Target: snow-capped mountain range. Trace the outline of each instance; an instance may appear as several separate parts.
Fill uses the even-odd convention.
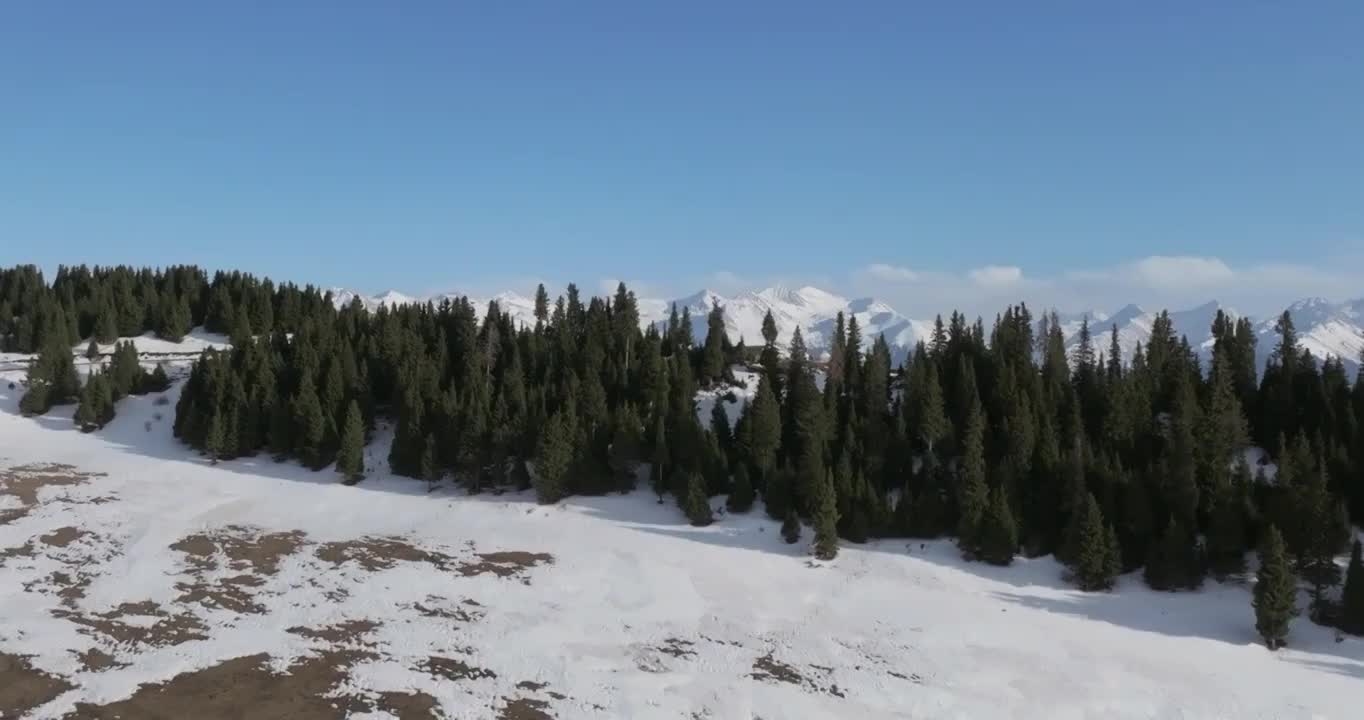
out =
[[[872,298],[849,299],[814,287],[788,288],[779,286],[727,296],[707,289],[676,300],[638,298],[642,323],[666,323],[672,305],[690,310],[694,336],[699,340],[705,336],[708,311],[716,302],[724,308],[727,333],[733,343],[743,339],[749,346],[762,344],[761,327],[765,314],[770,310],[779,329],[777,344],[784,349],[798,326],[812,355],[819,358],[829,348],[838,312],[857,319],[867,348],[878,334],[885,337],[896,363],[905,357],[919,340],[929,340],[934,319],[915,319],[903,314],[885,302]],[[1337,304],[1320,298],[1311,298],[1292,303],[1287,309],[1293,319],[1303,347],[1319,358],[1330,355],[1342,358],[1350,369],[1357,368],[1364,345],[1364,298]],[[1146,343],[1158,313],[1130,304],[1111,313],[1096,311],[1057,313],[1069,346],[1076,344],[1083,320],[1088,319],[1096,348],[1107,349],[1110,328],[1116,325],[1123,354],[1129,358],[1139,343]],[[1211,324],[1219,308],[1235,319],[1241,314],[1213,300],[1194,308],[1169,312],[1177,335],[1185,335],[1206,359],[1212,350]],[[419,298],[392,291],[371,297],[338,287],[330,292],[338,308],[358,299],[368,308],[458,298],[458,292]],[[469,298],[480,316],[493,300],[519,324],[534,325],[534,300],[514,292],[504,292],[488,298]],[[1261,362],[1267,357],[1275,342],[1276,316],[1254,319]]]

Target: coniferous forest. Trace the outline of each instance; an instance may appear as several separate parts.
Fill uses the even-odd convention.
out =
[[[108,423],[121,396],[167,388],[165,372],[143,372],[131,345],[120,345],[107,368],[82,385],[73,366],[73,346],[148,333],[177,341],[197,326],[232,337],[231,351],[206,350],[193,367],[175,411],[174,435],[216,462],[254,455],[296,460],[317,471],[334,467],[340,482],[363,481],[365,447],[383,419],[393,427],[387,469],[425,483],[456,483],[471,493],[530,488],[544,504],[572,495],[631,491],[639,481],[698,525],[714,522],[714,496],[725,495],[727,512],[766,512],[790,542],[807,535],[820,558],[834,558],[841,541],[953,536],[969,559],[1006,566],[1017,556],[1055,555],[1083,591],[1107,591],[1120,573],[1136,573],[1153,588],[1178,592],[1247,573],[1249,554],[1256,557],[1255,625],[1271,648],[1283,645],[1299,587],[1310,589],[1309,617],[1351,632],[1364,632],[1364,574],[1357,542],[1345,571],[1334,560],[1351,549],[1351,519],[1364,517],[1364,378],[1350,378],[1339,358],[1320,359],[1301,349],[1288,313],[1279,318],[1277,339],[1263,371],[1255,367],[1256,339],[1248,320],[1217,314],[1210,362],[1204,362],[1163,313],[1133,357],[1123,357],[1115,329],[1085,327],[1070,349],[1054,316],[1035,317],[1025,304],[1006,308],[988,323],[954,313],[897,368],[883,338],[864,338],[855,318],[839,319],[828,358],[810,358],[798,331],[787,347],[776,347],[777,328],[769,314],[761,337],[733,343],[725,336],[722,306],[712,309],[705,338],[694,338],[686,312],[642,330],[635,296],[622,284],[613,296],[584,298],[573,284],[559,297],[537,290],[534,326],[518,326],[494,303],[477,310],[465,299],[367,310],[358,300],[340,309],[319,289],[188,267],[152,269],[63,267],[49,285],[32,265],[0,271],[0,350],[37,354],[21,409],[34,414],[68,402],[86,430]],[[737,366],[757,385],[734,426],[719,402],[709,418],[697,418],[697,390],[733,387]],[[1250,446],[1266,449],[1274,465],[1251,464]]]

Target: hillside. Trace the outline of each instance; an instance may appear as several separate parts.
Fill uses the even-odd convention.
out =
[[[672,505],[657,505],[648,490],[537,506],[528,494],[475,495],[388,475],[382,468],[388,434],[381,429],[367,450],[370,477],[352,488],[335,482],[335,475],[259,458],[210,464],[170,438],[168,408],[153,396],[121,400],[113,425],[87,436],[72,428],[67,406],[35,420],[16,415],[18,371],[0,371],[0,639],[0,716],[36,718],[206,716],[233,704],[294,717],[631,718],[865,717],[1354,718],[1364,676],[1364,639],[1334,636],[1299,617],[1288,649],[1272,654],[1256,640],[1246,585],[1209,583],[1200,593],[1157,594],[1129,575],[1111,595],[1070,590],[1052,559],[1022,560],[1007,568],[963,563],[951,542],[886,540],[846,547],[834,563],[812,562],[806,540],[787,546],[762,514],[725,515],[709,528],[690,528]]]

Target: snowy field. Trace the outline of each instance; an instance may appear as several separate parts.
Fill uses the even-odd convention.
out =
[[[1113,594],[1087,595],[1068,588],[1052,559],[1021,560],[1009,569],[962,563],[950,542],[847,544],[832,564],[811,561],[807,540],[788,546],[762,514],[720,516],[711,528],[691,528],[672,504],[658,505],[648,491],[537,506],[529,495],[472,496],[386,475],[386,437],[369,446],[369,478],[350,488],[334,476],[260,458],[209,465],[170,437],[177,385],[160,405],[156,396],[124,399],[111,426],[87,436],[74,429],[69,405],[36,420],[17,415],[22,370],[0,370],[0,717],[225,717],[235,707],[238,717],[565,718],[1359,718],[1364,711],[1364,642],[1295,620],[1287,649],[1273,654],[1258,644],[1246,585],[1209,583],[1197,594],[1156,594],[1128,575]]]

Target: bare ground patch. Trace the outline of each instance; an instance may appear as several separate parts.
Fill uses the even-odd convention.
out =
[[[20,717],[25,713],[50,701],[73,687],[61,677],[51,675],[33,667],[24,656],[0,653],[0,717]]]
[[[78,704],[68,719],[121,720],[128,718],[195,718],[201,720],[239,720],[244,717],[301,720],[340,720],[354,713],[382,710],[401,718],[434,718],[435,699],[422,693],[379,692],[371,696],[333,696],[334,690],[347,678],[350,667],[365,654],[346,651],[330,651],[298,661],[282,674],[272,673],[267,664],[268,655],[260,654],[231,659],[205,669],[178,675],[164,682],[144,685],[129,699],[104,705]]]
[[[465,680],[495,679],[498,675],[491,670],[470,665],[460,659],[436,656],[430,656],[422,665],[420,669],[434,676],[456,681]]]
[[[521,551],[506,551],[475,554],[475,560],[460,560],[442,552],[418,548],[402,538],[370,536],[353,540],[325,543],[317,549],[316,556],[323,561],[338,565],[354,563],[371,572],[390,569],[401,563],[425,563],[443,571],[454,571],[466,578],[489,573],[501,578],[516,577],[529,584],[525,571],[536,566],[553,562],[553,557],[546,553],[533,553]]]
[[[500,710],[497,716],[498,720],[555,720],[546,710],[550,705],[545,701],[528,698],[503,698],[505,704]]]
[[[349,620],[336,624],[314,628],[298,626],[288,628],[286,632],[310,639],[337,645],[353,642],[368,646],[365,636],[378,628],[379,624],[369,620]]]
[[[8,508],[0,512],[0,524],[6,524],[24,517],[39,503],[39,495],[42,488],[80,485],[94,477],[100,477],[104,474],[80,472],[73,466],[61,464],[31,464],[0,471],[0,495],[7,495],[16,498],[21,506],[17,508]]]
[[[83,634],[105,638],[116,643],[138,646],[164,647],[182,644],[189,641],[207,639],[206,627],[196,616],[183,612],[170,613],[150,600],[137,603],[125,603],[110,611],[102,613],[87,613],[66,609],[52,610],[52,615],[78,625]],[[129,623],[128,618],[141,618]]]
[[[128,667],[129,663],[119,662],[116,657],[97,648],[92,648],[76,654],[85,670],[91,672],[99,672],[110,669]]]
[[[40,537],[41,542],[48,546],[64,548],[85,537],[93,537],[94,533],[71,526],[66,526]]]
[[[816,665],[808,665],[807,674],[803,674],[796,667],[775,659],[771,651],[754,661],[750,677],[759,680],[774,681],[797,685],[811,691],[827,693],[836,697],[844,698],[844,693],[837,684],[825,682],[832,673],[832,668]],[[823,676],[818,680],[809,676],[811,675]]]
[[[462,623],[476,622],[482,619],[486,614],[477,608],[481,607],[477,602],[470,599],[463,600],[456,606],[451,607],[447,599],[439,596],[428,595],[425,602],[414,603],[411,607],[423,616],[451,620]]]
[[[277,574],[282,560],[296,551],[304,544],[304,535],[300,532],[261,533],[257,528],[229,526],[212,532],[190,535],[172,544],[171,548],[185,554],[190,580],[175,584],[180,593],[175,602],[223,609],[243,614],[263,614],[266,608],[257,601],[255,590],[265,583],[264,578]],[[225,567],[241,574],[224,578],[210,579],[208,575]]]

